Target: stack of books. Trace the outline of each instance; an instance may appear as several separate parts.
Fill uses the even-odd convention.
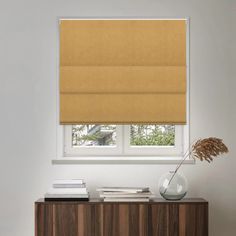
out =
[[[104,201],[105,202],[147,202],[151,199],[150,198],[154,197],[152,193],[150,191],[148,187],[101,187],[103,188],[98,188],[97,191],[99,191],[99,195]]]
[[[86,185],[83,180],[79,179],[73,179],[69,180],[55,180],[52,187],[45,195],[45,201],[88,201],[89,199],[89,194],[86,188]]]

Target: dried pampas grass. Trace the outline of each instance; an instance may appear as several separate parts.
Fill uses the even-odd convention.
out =
[[[213,158],[225,153],[228,153],[228,149],[226,145],[223,143],[222,139],[217,138],[213,137],[208,137],[210,138],[200,139],[193,144],[190,152],[192,157],[194,158],[198,158],[199,160],[204,161],[204,160],[210,163],[212,160],[213,162]]]
[[[217,138],[213,137],[208,137],[210,138],[201,139],[197,140],[185,153],[183,158],[177,166],[164,192],[164,194],[167,190],[176,173],[177,173],[179,169],[187,158],[190,157],[196,158],[202,161],[206,161],[210,163],[213,159],[213,158],[225,153],[228,153],[228,149],[226,145],[223,143],[222,139]]]
[[[195,160],[196,158],[202,161],[204,161],[204,160],[210,163],[212,160],[213,162],[213,158],[218,156],[222,154],[228,153],[228,149],[226,145],[223,143],[222,139],[217,138],[213,137],[208,137],[210,138],[200,139],[198,140],[188,149],[183,158],[177,166],[174,172],[176,173],[181,166],[188,157],[193,157]]]

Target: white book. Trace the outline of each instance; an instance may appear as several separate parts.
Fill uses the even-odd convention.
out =
[[[149,202],[149,198],[104,198],[104,202]]]
[[[87,189],[85,188],[52,188],[48,190],[47,194],[87,194]]]
[[[150,192],[145,193],[145,192],[143,193],[111,193],[113,194],[107,193],[101,193],[99,196],[102,198],[150,198],[155,196]]]
[[[76,184],[84,184],[84,181],[81,179],[57,179],[53,181],[53,185],[56,184],[66,184],[64,185],[69,184],[71,185]]]
[[[86,188],[86,184],[85,183],[83,184],[53,184],[53,188]]]
[[[119,192],[132,193],[147,192],[149,191],[149,188],[147,187],[100,187],[102,188],[97,188],[97,191],[104,192]]]
[[[47,193],[43,196],[46,198],[87,198],[90,196],[87,194],[49,194]]]

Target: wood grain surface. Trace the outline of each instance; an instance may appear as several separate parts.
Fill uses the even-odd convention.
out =
[[[208,202],[194,200],[193,202],[189,201],[185,202],[167,202],[157,201],[146,203],[105,203],[97,201],[87,203],[83,202],[47,202],[39,201],[35,203],[35,236],[208,236]]]

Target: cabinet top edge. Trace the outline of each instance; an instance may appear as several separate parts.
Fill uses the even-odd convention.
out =
[[[109,202],[105,202],[101,199],[97,198],[92,198],[88,201],[45,201],[42,197],[35,202],[35,204],[86,204],[110,204],[143,204],[160,204],[158,203],[165,204],[192,204],[207,203],[209,202],[202,198],[185,198],[181,200],[175,201],[168,201],[161,198],[158,198],[152,199],[148,202]]]

